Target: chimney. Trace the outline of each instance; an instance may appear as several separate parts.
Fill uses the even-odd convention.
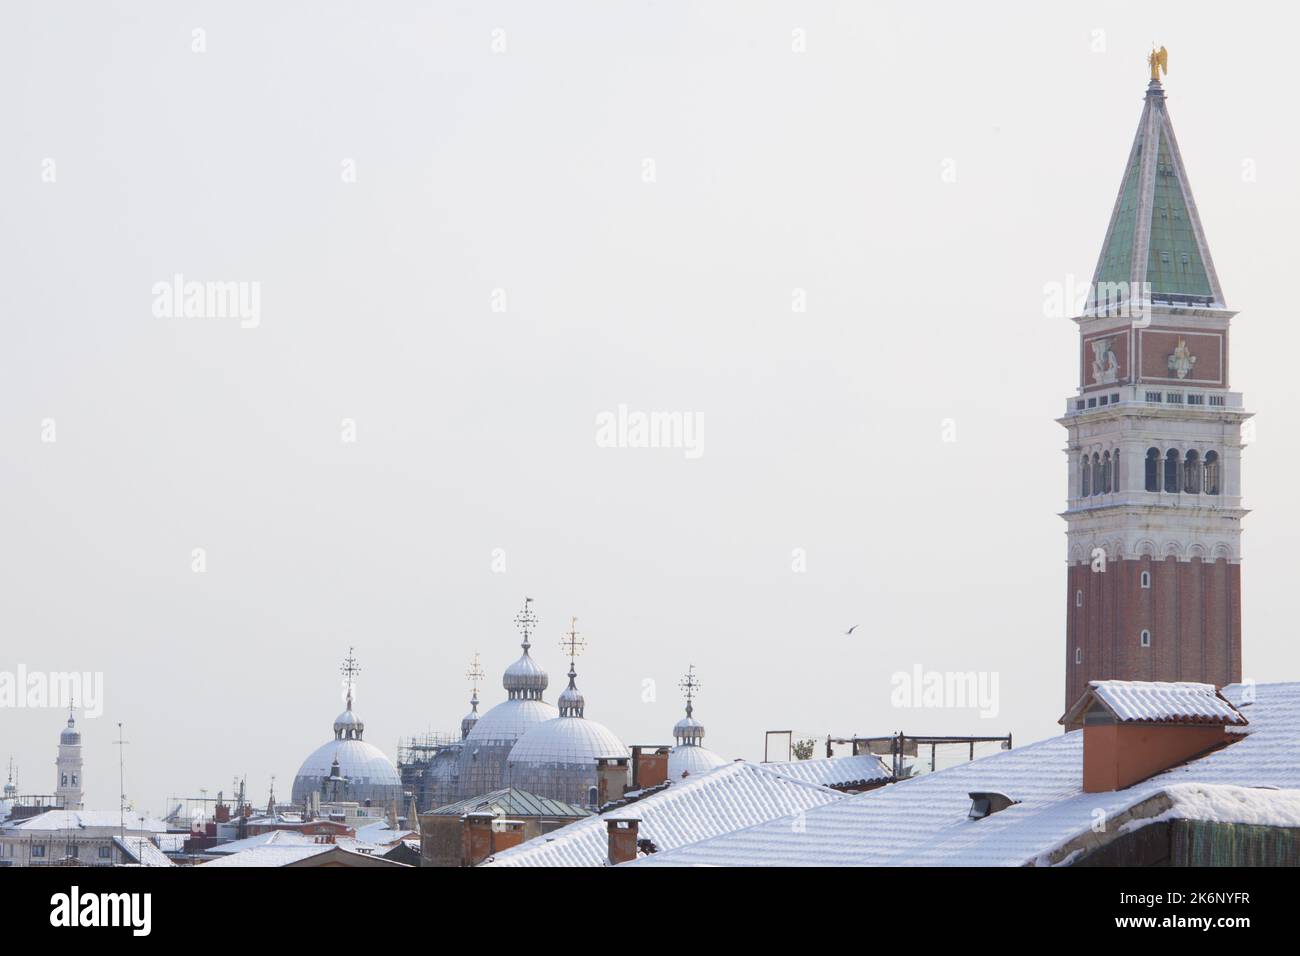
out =
[[[467,867],[476,865],[492,853],[492,823],[495,819],[495,814],[485,811],[480,811],[467,814],[461,818],[463,823],[462,838],[462,865]]]
[[[609,802],[621,799],[627,790],[628,774],[628,758],[624,756],[617,757],[596,757],[597,769],[597,806],[601,806]]]
[[[1120,790],[1240,738],[1241,734],[1229,732],[1226,728],[1247,726],[1248,720],[1210,684],[1182,682],[1092,681],[1086,691],[1058,722],[1068,726],[1083,726],[1083,791],[1092,793]]]
[[[659,785],[667,781],[669,748],[665,746],[650,748],[635,746],[632,749],[632,776],[631,787],[635,790]],[[653,749],[651,753],[643,752],[647,749]]]
[[[518,845],[524,841],[525,835],[525,826],[524,821],[516,820],[498,820],[491,834],[491,852],[494,854]]]
[[[608,845],[608,861],[610,865],[616,865],[634,860],[637,854],[637,843],[640,817],[612,817],[607,819]]]

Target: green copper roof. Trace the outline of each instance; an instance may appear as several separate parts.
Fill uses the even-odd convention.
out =
[[[1165,103],[1165,95],[1158,81],[1148,88],[1146,101],[1094,277],[1094,284],[1149,282],[1152,301],[1179,304],[1225,306]]]

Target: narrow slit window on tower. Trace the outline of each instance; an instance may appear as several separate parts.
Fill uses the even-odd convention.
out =
[[[1101,493],[1102,477],[1102,468],[1100,455],[1094,451],[1092,458],[1092,495],[1097,495]]]
[[[1142,571],[1140,577],[1140,587],[1144,589],[1149,589],[1151,586],[1151,577],[1149,571]]]
[[[1080,588],[1080,590],[1076,590],[1075,603],[1076,607],[1082,607],[1083,603],[1083,592]]]
[[[1112,465],[1110,452],[1106,451],[1103,456],[1102,465],[1102,476],[1101,489],[1102,493],[1110,493],[1112,489]]]
[[[1090,477],[1090,466],[1088,453],[1084,453],[1081,458],[1080,467],[1080,497],[1089,497],[1091,488]]]
[[[1140,645],[1143,647],[1150,647],[1151,643],[1151,635],[1149,630],[1143,629],[1140,633]]]
[[[1159,480],[1159,462],[1160,454],[1157,448],[1152,447],[1148,449],[1145,462],[1145,490],[1149,492],[1156,492],[1160,491]]]
[[[1082,664],[1082,652],[1081,648],[1076,647],[1075,654],[1075,664]]]

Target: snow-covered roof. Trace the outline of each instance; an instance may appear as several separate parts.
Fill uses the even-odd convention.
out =
[[[891,771],[877,755],[865,754],[861,755],[766,763],[765,767],[792,778],[829,787],[845,787],[887,781],[892,777]]]
[[[202,851],[207,854],[228,855],[263,846],[303,846],[315,844],[315,839],[300,832],[288,830],[269,830],[269,831],[245,838],[211,846]]]
[[[378,845],[390,844],[413,834],[418,835],[414,830],[401,828],[394,830],[390,828],[388,822],[384,820],[373,823],[357,828],[356,833],[356,840],[362,843]]]
[[[494,855],[485,865],[508,866],[605,866],[608,854],[607,818],[639,817],[638,838],[650,840],[661,850],[679,847],[758,823],[845,799],[841,793],[785,777],[758,764],[738,760],[701,775],[689,777],[630,804],[565,826]]]
[[[333,844],[312,844],[299,846],[291,845],[274,845],[254,847],[207,862],[199,865],[206,867],[274,867],[284,866],[336,848]]]
[[[518,788],[503,788],[488,793],[464,799],[435,809],[432,814],[462,816],[474,812],[489,812],[505,816],[572,817],[577,818],[589,816],[590,810],[560,801],[540,796]]]
[[[354,840],[337,844],[324,843],[307,846],[262,846],[200,864],[205,867],[277,867],[290,866],[323,854],[335,854],[327,863],[339,862],[344,865],[389,866],[406,865],[384,859],[381,853],[382,848],[356,844]]]
[[[124,840],[119,837],[114,837],[113,841],[135,865],[150,867],[168,867],[176,865],[156,845],[149,840],[144,838],[135,839],[131,838]]]
[[[1119,722],[1224,724],[1244,727],[1249,721],[1210,684],[1190,682],[1155,682],[1112,680],[1090,681],[1088,689],[1063,717],[1062,722],[1075,722],[1096,700]]]
[[[118,809],[110,810],[50,810],[40,814],[7,824],[10,829],[33,831],[50,831],[99,828],[116,829],[124,826],[126,832],[166,832],[169,828],[168,824],[158,819],[146,818],[141,822],[140,818],[129,813],[124,818]]]
[[[1240,739],[1205,756],[1174,767],[1123,790],[1106,793],[1082,793],[1082,731],[1076,731],[809,809],[793,827],[791,818],[776,819],[707,840],[641,858],[627,865],[1044,865],[1070,861],[1069,845],[1091,833],[1100,810],[1112,834],[1119,829],[1118,817],[1164,793],[1177,811],[1199,820],[1205,812],[1223,813],[1226,800],[1240,805],[1224,820],[1288,819],[1300,792],[1300,683],[1253,685],[1253,702],[1245,702],[1246,686],[1224,687],[1224,697],[1251,718]],[[968,820],[972,791],[1001,791],[1019,802],[979,820]],[[1151,813],[1169,812],[1153,805]]]

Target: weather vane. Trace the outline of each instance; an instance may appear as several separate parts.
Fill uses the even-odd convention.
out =
[[[536,626],[537,620],[530,607],[533,600],[531,597],[526,597],[524,608],[515,618],[515,623],[523,635],[524,640],[523,644],[526,649],[529,646],[531,633]]]
[[[355,680],[360,671],[360,667],[354,655],[354,648],[350,646],[348,654],[340,668],[340,671],[343,675],[347,694],[347,698],[350,707],[352,699]]]
[[[572,662],[575,657],[585,649],[586,643],[585,639],[580,636],[576,630],[577,617],[571,617],[571,628],[562,639],[560,643],[561,649],[565,651],[570,657]]]
[[[480,665],[480,656],[478,652],[475,652],[470,669],[466,672],[465,677],[471,682],[473,694],[476,698],[479,682],[486,677]]]
[[[1147,58],[1147,62],[1151,72],[1150,80],[1159,84],[1161,72],[1167,75],[1167,69],[1168,55],[1165,47],[1160,47],[1158,51],[1155,48],[1153,40],[1153,48],[1151,53]]]

